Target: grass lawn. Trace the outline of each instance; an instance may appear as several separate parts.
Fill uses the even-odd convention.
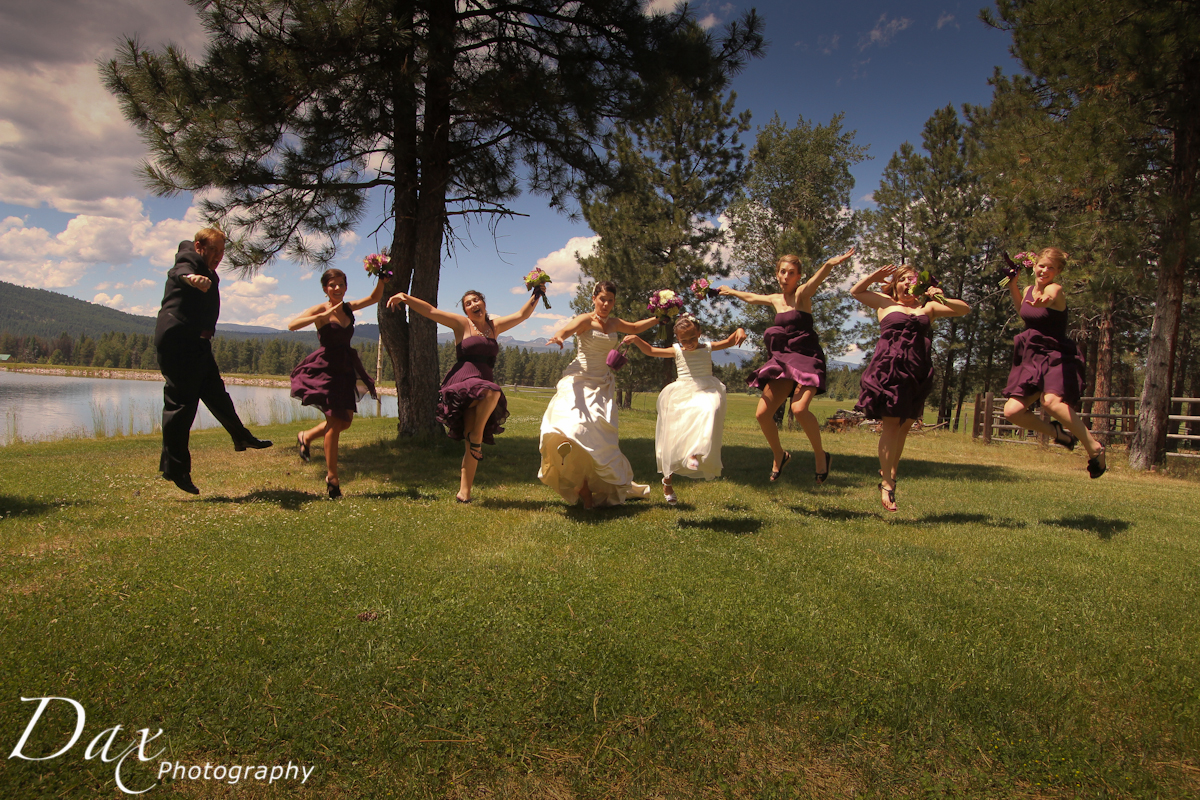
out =
[[[38,706],[20,697],[70,697],[86,708],[86,723],[74,747],[54,759],[0,761],[0,797],[118,797],[112,760],[149,727],[148,763],[128,757],[120,775],[133,791],[155,785],[163,760],[186,768],[146,797],[749,798],[796,797],[1179,798],[1200,796],[1200,487],[1195,480],[1129,472],[1114,449],[1107,476],[1091,482],[1081,453],[974,442],[966,435],[936,432],[910,437],[899,479],[900,514],[887,515],[879,504],[875,434],[865,431],[825,435],[835,461],[828,485],[814,486],[812,456],[800,432],[784,432],[795,456],[777,485],[766,482],[771,462],[746,395],[730,395],[722,481],[677,484],[681,505],[667,508],[656,484],[652,500],[594,512],[568,507],[537,479],[537,434],[545,397],[513,394],[509,428],[480,465],[475,504],[454,504],[461,444],[396,442],[393,420],[360,420],[342,437],[342,502],[324,500],[320,448],[305,466],[289,445],[300,425],[255,428],[278,447],[236,454],[219,429],[193,434],[195,499],[156,476],[159,440],[153,435],[0,447],[0,749],[9,757]],[[622,415],[622,444],[639,480],[656,482],[652,402]],[[50,701],[22,753],[46,757],[69,743],[79,716],[62,700]],[[294,777],[190,780],[187,766],[287,766],[311,768],[305,783]]]

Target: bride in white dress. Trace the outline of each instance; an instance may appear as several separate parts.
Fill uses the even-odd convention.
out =
[[[622,343],[635,345],[647,356],[675,359],[678,379],[665,387],[658,397],[655,444],[658,469],[663,476],[664,497],[669,505],[679,502],[672,483],[673,474],[706,481],[718,477],[722,471],[721,448],[726,405],[726,386],[712,374],[712,352],[735,346],[746,339],[746,332],[740,328],[720,342],[700,343],[701,327],[693,316],[686,314],[680,316],[674,327],[678,342],[669,348],[653,347],[637,336],[626,336]]]
[[[619,505],[629,498],[643,498],[649,496],[649,486],[633,482],[632,466],[619,449],[615,374],[605,360],[618,343],[617,333],[640,333],[654,326],[658,320],[651,318],[632,323],[611,316],[616,300],[616,286],[611,281],[598,282],[593,292],[594,313],[576,316],[548,342],[562,347],[567,338],[577,336],[577,356],[564,370],[555,394],[543,416],[540,439],[541,466],[538,478],[554,489],[571,505],[582,499],[585,508],[601,505]]]

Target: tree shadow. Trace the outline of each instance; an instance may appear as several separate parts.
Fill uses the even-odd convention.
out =
[[[713,516],[708,518],[694,519],[681,518],[676,523],[679,528],[706,530],[738,536],[757,533],[763,525],[762,521],[758,519],[739,517],[725,517]]]
[[[408,487],[410,488],[384,490],[366,491],[359,493],[353,493],[353,497],[375,500],[388,500],[401,499],[413,501],[438,501],[442,496],[433,491],[423,489],[419,487]]]
[[[491,497],[473,498],[473,503],[491,509],[534,511],[550,511],[554,505],[554,501],[548,498],[544,500],[515,500]]]
[[[1045,521],[1045,524],[1096,534],[1102,540],[1111,540],[1116,534],[1125,532],[1129,528],[1131,523],[1125,520],[1099,517],[1089,514],[1085,514]]]
[[[831,521],[846,521],[866,519],[879,516],[870,512],[840,508],[827,508],[823,507],[809,508],[804,506],[792,505],[787,507],[789,511],[801,516],[809,516]]]
[[[722,447],[723,478],[741,484],[768,487],[787,485],[791,488],[809,486],[813,492],[830,492],[831,487],[841,490],[851,486],[861,486],[864,480],[878,481],[879,462],[876,456],[833,452],[832,472],[824,485],[815,484],[811,451],[806,447],[789,450],[792,457],[775,484],[768,480],[772,464],[770,451],[765,444],[761,447],[727,446]],[[927,478],[982,482],[1015,482],[1021,479],[1021,472],[1007,467],[979,464],[946,463],[927,460],[906,458],[900,463],[904,479]]]
[[[31,517],[44,515],[69,506],[81,506],[92,505],[91,501],[71,500],[65,500],[57,502],[48,502],[25,497],[20,497],[0,494],[0,520],[22,517]]]

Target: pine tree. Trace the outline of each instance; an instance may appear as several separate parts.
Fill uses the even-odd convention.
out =
[[[741,195],[728,210],[735,241],[731,259],[735,274],[743,278],[748,291],[764,294],[777,293],[776,264],[779,256],[797,254],[810,273],[828,258],[844,252],[851,245],[857,222],[849,207],[854,180],[849,168],[867,157],[866,147],[854,144],[854,131],[842,131],[843,114],[835,115],[828,125],[814,125],[801,117],[791,130],[777,116],[759,132],[750,155],[749,176]],[[827,354],[842,353],[853,339],[842,329],[856,306],[837,286],[848,277],[852,268],[850,260],[834,270],[812,302],[815,325]],[[761,307],[742,306],[748,332],[761,335],[773,317]]]
[[[318,0],[259,0],[253,3],[193,0],[211,36],[204,63],[195,64],[173,47],[153,53],[131,38],[102,69],[106,83],[153,151],[144,171],[148,184],[160,194],[216,189],[220,194],[204,203],[204,213],[234,233],[227,258],[250,271],[281,254],[304,263],[325,264],[363,215],[368,192],[382,186],[390,204],[392,276],[384,289],[436,302],[445,237],[452,216],[504,217],[524,182],[560,208],[580,181],[594,184],[610,178],[596,145],[611,121],[649,116],[675,79],[703,89],[721,86],[730,72],[763,49],[759,21],[752,11],[717,39],[702,31],[686,6],[670,14],[646,15],[638,0],[599,3],[354,0],[336,5]],[[437,374],[436,324],[422,317],[380,307],[379,327],[398,380],[399,434],[429,436],[440,430],[434,419]]]

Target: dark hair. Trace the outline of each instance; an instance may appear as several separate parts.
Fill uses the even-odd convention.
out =
[[[480,292],[476,290],[469,290],[460,298],[460,306],[465,314],[466,312],[465,305],[465,301],[468,297],[476,296],[485,304],[485,320],[490,327],[492,323],[490,316],[486,311],[486,297]]]
[[[593,289],[592,296],[594,298],[598,296],[602,292],[606,291],[612,293],[615,297],[617,293],[617,287],[615,283],[611,281],[601,281],[596,283]]]
[[[320,280],[323,289],[327,287],[330,281],[336,278],[341,280],[345,285],[347,282],[347,276],[342,270],[334,268],[330,268],[323,273]]]

